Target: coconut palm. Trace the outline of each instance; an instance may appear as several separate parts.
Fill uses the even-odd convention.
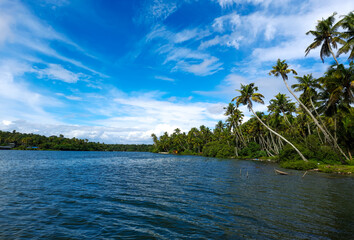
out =
[[[301,77],[295,76],[295,77],[298,81],[298,83],[291,86],[294,90],[296,92],[302,92],[301,96],[299,96],[303,99],[309,100],[311,103],[312,107],[314,107],[314,105],[312,99],[314,99],[318,94],[316,90],[317,89],[321,89],[321,85],[319,83],[317,79],[313,78],[312,74],[308,74]]]
[[[336,25],[341,26],[345,31],[340,34],[340,38],[345,39],[345,42],[342,47],[338,50],[337,55],[338,56],[344,53],[346,53],[350,52],[348,59],[354,60],[354,12],[350,12],[348,15],[344,16],[345,17],[336,24]]]
[[[312,99],[318,99],[319,95],[316,89],[323,90],[321,85],[317,79],[313,78],[312,74],[308,74],[301,77],[294,77],[298,80],[298,84],[294,84],[291,86],[294,90],[296,92],[302,92],[301,96],[300,94],[300,100],[309,102],[311,106],[322,125],[324,129],[330,137],[334,139],[333,137],[326,127],[317,111],[316,110],[315,104]]]
[[[328,17],[329,18],[325,19],[319,20],[315,30],[311,30],[306,33],[306,36],[310,34],[314,36],[314,42],[309,45],[306,49],[305,52],[305,56],[307,56],[310,51],[320,46],[321,46],[320,55],[322,62],[324,62],[324,57],[328,57],[328,56],[332,55],[337,64],[339,64],[332,49],[333,48],[337,48],[337,43],[345,44],[344,43],[346,42],[344,41],[338,37],[340,33],[337,30],[339,26],[338,25],[334,25],[335,17],[336,13],[333,13],[333,15]]]
[[[269,75],[273,75],[277,77],[281,76],[288,90],[298,102],[303,109],[307,112],[314,122],[324,135],[326,139],[330,142],[332,142],[335,147],[342,153],[347,160],[349,160],[349,159],[342,150],[341,150],[336,141],[332,138],[328,134],[311,112],[300,100],[290,88],[287,83],[289,73],[293,73],[293,74],[297,75],[296,71],[288,68],[288,64],[284,61],[286,60],[281,61],[279,58],[276,65],[272,67],[274,69],[269,72]]]
[[[281,113],[282,113],[285,120],[290,126],[291,124],[286,115],[287,113],[291,112],[295,112],[295,103],[290,102],[288,98],[285,94],[278,93],[275,97],[275,99],[271,99],[270,101],[270,105],[268,106],[268,110],[273,113],[277,116]]]
[[[240,127],[244,116],[241,111],[237,108],[236,108],[234,104],[230,103],[229,103],[228,107],[224,108],[226,111],[224,115],[228,117],[226,121],[230,123],[230,130],[232,127],[235,137],[238,135],[239,135],[241,140],[244,145],[246,145],[246,144],[242,131]]]
[[[320,97],[323,99],[323,103],[320,109],[328,116],[332,116],[336,115],[339,111],[348,112],[354,102],[353,92],[354,88],[354,64],[352,61],[347,69],[343,64],[337,65],[331,65],[325,74],[325,76],[319,79],[322,84],[325,90],[322,92]]]
[[[263,100],[264,96],[262,94],[255,92],[258,91],[258,87],[254,86],[254,82],[250,84],[246,85],[241,84],[241,90],[237,90],[241,95],[236,97],[231,100],[234,101],[236,100],[236,105],[239,106],[240,104],[245,105],[246,105],[251,112],[252,112],[259,122],[264,126],[271,132],[282,139],[286,142],[293,147],[303,160],[307,162],[308,161],[296,147],[290,142],[282,136],[273,130],[262,121],[254,111],[252,107],[253,105],[252,101],[259,103],[264,104]]]

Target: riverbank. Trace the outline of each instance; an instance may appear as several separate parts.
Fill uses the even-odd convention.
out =
[[[290,169],[304,171],[310,171],[328,173],[332,173],[344,175],[353,175],[354,173],[354,165],[334,165],[317,163],[313,161],[308,162],[300,161],[292,161],[294,162],[287,161],[283,162],[279,162],[279,158],[277,156],[271,157],[261,157],[257,158],[243,157],[238,156],[240,157],[232,156],[234,157],[228,157],[231,159],[242,160],[257,161],[275,163],[279,165],[281,167],[286,169]],[[181,154],[177,154],[166,152],[159,152],[159,154],[164,154],[164,155],[168,154],[175,155],[183,155]],[[189,155],[192,156],[197,156],[195,155]],[[187,154],[182,154],[185,155]]]

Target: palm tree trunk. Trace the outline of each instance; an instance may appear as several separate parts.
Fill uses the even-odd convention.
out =
[[[320,140],[321,144],[323,144],[323,142],[319,132],[319,129],[317,127],[317,133]]]
[[[240,135],[245,146],[246,146],[246,142],[241,129],[240,125],[237,125],[238,129],[240,133]]]
[[[335,140],[333,136],[332,136],[330,132],[327,128],[323,121],[322,120],[315,107],[311,97],[310,96],[310,101],[312,108],[313,108],[315,113],[322,125],[324,129],[327,133],[332,139],[334,142]]]
[[[293,127],[292,126],[285,113],[284,112],[283,110],[282,112],[283,116],[286,121],[289,125],[289,126]]]
[[[309,123],[307,121],[308,134],[311,135],[311,131]]]
[[[283,80],[288,90],[298,102],[305,110],[310,116],[318,127],[323,133],[326,136],[324,137],[330,141],[328,142],[332,142],[335,146],[340,151],[347,161],[349,161],[349,159],[343,151],[339,146],[336,141],[334,141],[330,138],[326,132],[322,127],[317,120],[310,111],[298,98],[291,90],[287,83],[285,79],[283,77]]]
[[[337,132],[336,134],[337,130],[336,117],[334,119],[334,139],[337,143]]]
[[[334,53],[333,53],[332,49],[329,44],[328,42],[328,46],[331,53],[333,57],[337,64],[338,66],[339,64],[336,58]]]
[[[279,154],[279,150],[275,141],[274,140],[274,139],[271,133],[270,134],[270,135],[274,148],[276,154]]]
[[[261,124],[263,125],[271,132],[282,139],[294,148],[296,151],[305,162],[309,162],[308,161],[296,147],[290,142],[282,136],[281,135],[277,133],[269,127],[264,123],[263,122],[255,113],[251,107],[250,108],[252,112],[256,117]]]

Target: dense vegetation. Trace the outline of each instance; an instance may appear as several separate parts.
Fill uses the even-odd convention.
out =
[[[11,143],[16,144],[14,149],[23,150],[56,150],[79,151],[129,151],[146,152],[151,151],[151,145],[147,145],[143,144],[139,145],[133,144],[107,144],[94,142],[90,142],[86,139],[66,138],[62,135],[58,136],[52,136],[48,137],[35,134],[31,134],[19,133],[15,131],[9,132],[0,131],[0,145],[5,146]]]
[[[353,58],[354,40],[354,14],[351,12],[335,24],[335,14],[325,19],[319,20],[315,30],[306,33],[314,36],[314,40],[305,51],[306,55],[315,48],[320,47],[320,57],[323,62],[325,57],[332,57],[335,61],[320,78],[315,78],[310,74],[295,77],[298,82],[290,87],[287,82],[289,74],[298,75],[294,69],[290,69],[285,60],[278,60],[269,73],[283,80],[290,94],[296,99],[296,103],[291,102],[288,96],[284,93],[278,93],[268,104],[268,114],[253,111],[253,102],[264,104],[264,97],[253,83],[246,85],[241,85],[237,95],[225,109],[225,114],[228,118],[225,122],[219,121],[213,130],[204,126],[193,128],[186,133],[177,128],[170,136],[166,131],[160,138],[153,134],[154,152],[172,152],[182,154],[196,154],[214,157],[238,157],[257,158],[264,157],[276,159],[281,162],[282,166],[297,169],[308,169],[313,168],[318,164],[353,164],[352,157],[354,146],[354,112],[353,108],[354,68]],[[239,109],[239,105],[246,105],[253,114],[252,118],[243,123],[243,114]],[[349,58],[343,63],[339,63],[337,57],[345,53],[349,53]],[[299,98],[293,91],[300,93]],[[340,46],[336,54],[335,49]]]

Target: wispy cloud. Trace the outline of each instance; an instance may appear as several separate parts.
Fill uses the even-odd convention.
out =
[[[135,22],[139,23],[140,24],[148,24],[160,22],[164,21],[167,18],[178,9],[178,1],[172,0],[165,1],[161,0],[154,0],[150,1],[146,1],[146,2],[141,8],[139,12],[138,10],[138,15],[134,18]]]
[[[172,61],[175,65],[170,69],[173,71],[182,71],[192,73],[199,76],[204,76],[211,75],[223,69],[222,64],[218,58],[213,56],[206,52],[201,49],[195,49],[184,47],[179,46],[179,43],[192,39],[193,41],[197,41],[211,34],[209,31],[196,28],[192,29],[185,29],[179,32],[175,33],[166,29],[166,27],[162,26],[158,26],[149,33],[146,37],[146,42],[152,42],[154,39],[159,38],[165,41],[164,45],[158,47],[155,51],[158,54],[165,56],[164,65]]]
[[[175,79],[163,76],[155,76],[155,79],[159,79],[160,80],[174,82],[175,80]]]
[[[58,107],[62,105],[61,102],[56,100],[55,98],[46,96],[35,90],[34,91],[32,86],[22,79],[24,73],[31,71],[31,67],[27,64],[10,60],[5,60],[0,62],[0,83],[2,87],[0,89],[0,101],[7,104],[0,104],[0,119],[11,120],[18,118],[21,118],[31,120],[38,122],[59,122],[52,116],[45,111],[45,107]]]
[[[56,93],[57,96],[60,96],[65,98],[69,100],[73,100],[78,101],[82,100],[82,98],[77,96],[70,95],[66,95],[62,93]]]
[[[41,78],[46,78],[54,80],[59,80],[68,83],[75,83],[85,76],[84,74],[80,73],[74,73],[64,68],[60,65],[56,64],[50,64],[49,63],[48,68],[39,70],[37,70],[37,72]]]

